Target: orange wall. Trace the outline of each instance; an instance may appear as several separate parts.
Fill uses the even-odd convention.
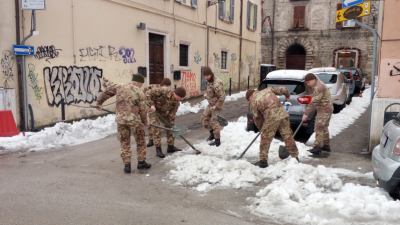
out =
[[[388,1],[384,1],[383,18],[381,39],[380,61],[379,70],[378,97],[385,98],[400,98],[400,26],[398,20],[398,15],[400,7],[400,0],[392,0]]]

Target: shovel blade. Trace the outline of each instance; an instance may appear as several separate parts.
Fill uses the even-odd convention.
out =
[[[281,145],[279,147],[279,158],[283,160],[284,159],[288,158],[289,157],[289,153],[286,148],[285,146]]]

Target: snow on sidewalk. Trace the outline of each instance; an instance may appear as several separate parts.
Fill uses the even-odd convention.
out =
[[[71,123],[73,124],[60,122],[51,127],[46,128],[38,132],[27,132],[24,137],[22,134],[12,137],[0,137],[0,153],[16,151],[34,151],[59,148],[65,146],[72,146],[97,140],[116,133],[115,115],[109,115],[92,120],[85,119]],[[197,113],[208,105],[207,101],[203,100],[202,102],[192,105],[188,102],[181,104],[178,110],[178,116],[190,113]],[[226,102],[235,101],[245,96],[245,92],[240,92],[226,97]]]
[[[346,106],[340,113],[332,115],[330,122],[329,130],[331,138],[337,135],[342,131],[350,126],[366,111],[370,103],[370,87],[363,92],[362,97],[353,97],[351,104]],[[306,143],[311,146],[315,140],[315,132]]]
[[[298,164],[291,162],[285,167],[286,171],[280,175],[280,177],[264,188],[259,191],[254,198],[248,198],[252,203],[249,209],[256,214],[274,220],[279,223],[288,224],[320,225],[353,224],[371,225],[380,224],[397,224],[400,219],[400,201],[395,201],[388,196],[382,189],[350,183],[343,183],[339,176],[332,169],[321,166],[316,167],[304,164]]]

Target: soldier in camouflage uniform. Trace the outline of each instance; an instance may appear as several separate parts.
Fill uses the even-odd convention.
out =
[[[248,90],[246,94],[246,97],[250,104],[255,124],[261,133],[260,151],[259,159],[261,160],[254,164],[264,169],[268,164],[268,154],[270,145],[278,130],[284,141],[290,155],[298,160],[298,150],[290,126],[289,116],[281,104],[277,96],[275,95],[285,95],[286,99],[290,98],[289,90],[285,87],[270,87],[260,91]]]
[[[206,82],[207,80],[206,92],[204,96],[208,102],[208,106],[204,111],[201,118],[202,123],[205,128],[209,129],[210,135],[206,141],[214,141],[209,144],[212,146],[214,145],[218,147],[221,143],[220,136],[221,127],[218,121],[218,116],[221,112],[225,99],[225,92],[223,82],[217,78],[209,67],[205,67],[203,71]]]
[[[145,103],[145,96],[140,88],[144,82],[143,76],[138,74],[134,74],[131,83],[122,85],[112,84],[107,81],[106,89],[100,95],[97,100],[97,108],[101,110],[101,105],[108,99],[116,95],[116,117],[118,136],[121,146],[121,155],[124,165],[124,173],[131,173],[131,155],[132,155],[130,143],[130,138],[132,131],[137,145],[138,162],[137,169],[148,169],[152,166],[146,162],[145,130],[145,126],[147,126],[147,107]]]
[[[315,155],[320,155],[322,151],[330,152],[330,138],[328,129],[330,120],[333,110],[333,106],[331,100],[331,95],[328,89],[315,75],[310,73],[305,76],[305,82],[308,88],[311,88],[312,94],[312,103],[308,105],[302,119],[306,123],[309,119],[310,115],[316,111],[315,124],[316,142],[315,140],[314,148],[309,151]]]
[[[159,125],[171,128],[174,126],[176,115],[180,102],[186,95],[186,91],[183,87],[179,87],[172,91],[165,88],[160,87],[158,88],[153,88],[146,92],[147,103],[150,108],[149,116],[150,124]],[[161,130],[162,129],[150,126],[149,128],[153,135],[154,143],[156,147],[156,155],[161,158],[164,158],[165,156],[162,151],[161,144]],[[182,150],[174,146],[174,137],[172,131],[167,131],[167,142],[168,144],[167,153],[173,153],[177,151],[181,151]]]
[[[164,78],[160,84],[153,84],[148,86],[144,88],[144,92],[146,96],[146,94],[149,90],[160,87],[164,88],[168,90],[172,89],[171,88],[171,80],[168,78]],[[147,147],[150,147],[154,145],[153,136],[152,130],[150,126],[148,130],[149,137],[149,141],[147,145]]]

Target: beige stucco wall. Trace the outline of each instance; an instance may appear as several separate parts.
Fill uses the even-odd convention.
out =
[[[173,70],[184,70],[186,79],[173,82],[177,86],[183,85],[189,89],[188,93],[192,96],[201,95],[201,67],[207,64],[207,23],[210,28],[209,35],[209,48],[208,63],[225,83],[227,89],[230,77],[233,81],[233,88],[237,88],[239,81],[239,48],[240,0],[235,0],[235,21],[231,24],[220,20],[216,17],[217,5],[207,8],[205,0],[199,0],[197,9],[179,4],[172,0],[153,0],[149,1],[135,0],[46,0],[46,10],[36,12],[37,29],[40,35],[34,36],[27,41],[27,45],[33,45],[36,52],[39,46],[53,49],[37,56],[27,58],[26,65],[28,88],[28,101],[33,107],[36,126],[47,125],[61,120],[60,100],[62,96],[69,98],[66,107],[66,120],[99,115],[98,111],[92,109],[76,107],[75,105],[88,106],[95,103],[95,97],[102,91],[101,76],[118,83],[129,82],[132,73],[137,72],[139,66],[149,68],[148,36],[150,32],[164,35],[164,76],[173,79]],[[242,91],[247,85],[248,75],[254,83],[257,76],[260,52],[261,0],[251,0],[258,5],[258,29],[254,32],[246,29],[246,0],[244,0],[244,9],[241,84]],[[189,66],[183,68],[179,66],[179,43],[189,44]],[[58,84],[63,84],[67,88],[73,77],[82,81],[78,86],[85,91],[82,93],[72,90],[65,95],[61,95],[62,89],[57,91]],[[31,11],[24,11],[22,16],[24,37],[29,34]],[[1,7],[1,11],[7,11],[8,15],[1,14],[0,17],[13,18],[14,1],[8,0],[5,4],[8,8]],[[228,51],[228,66],[226,70],[219,69],[221,50]],[[15,36],[9,36],[10,43],[0,42],[10,48],[15,41]],[[3,33],[15,33],[15,26],[2,28],[7,30]],[[132,53],[131,61],[124,61],[123,53]],[[141,22],[146,23],[146,29],[142,30],[135,28]],[[56,75],[58,70],[65,70],[64,77]],[[0,77],[0,84],[5,78]],[[149,81],[148,75],[146,81],[147,85]],[[1,51],[6,48],[1,46]]]
[[[382,21],[381,47],[380,54],[379,77],[379,81],[378,88],[377,97],[382,98],[400,98],[400,71],[394,67],[400,68],[400,27],[398,24],[398,9],[400,9],[400,0],[395,0],[391,1],[384,1],[384,13]]]

